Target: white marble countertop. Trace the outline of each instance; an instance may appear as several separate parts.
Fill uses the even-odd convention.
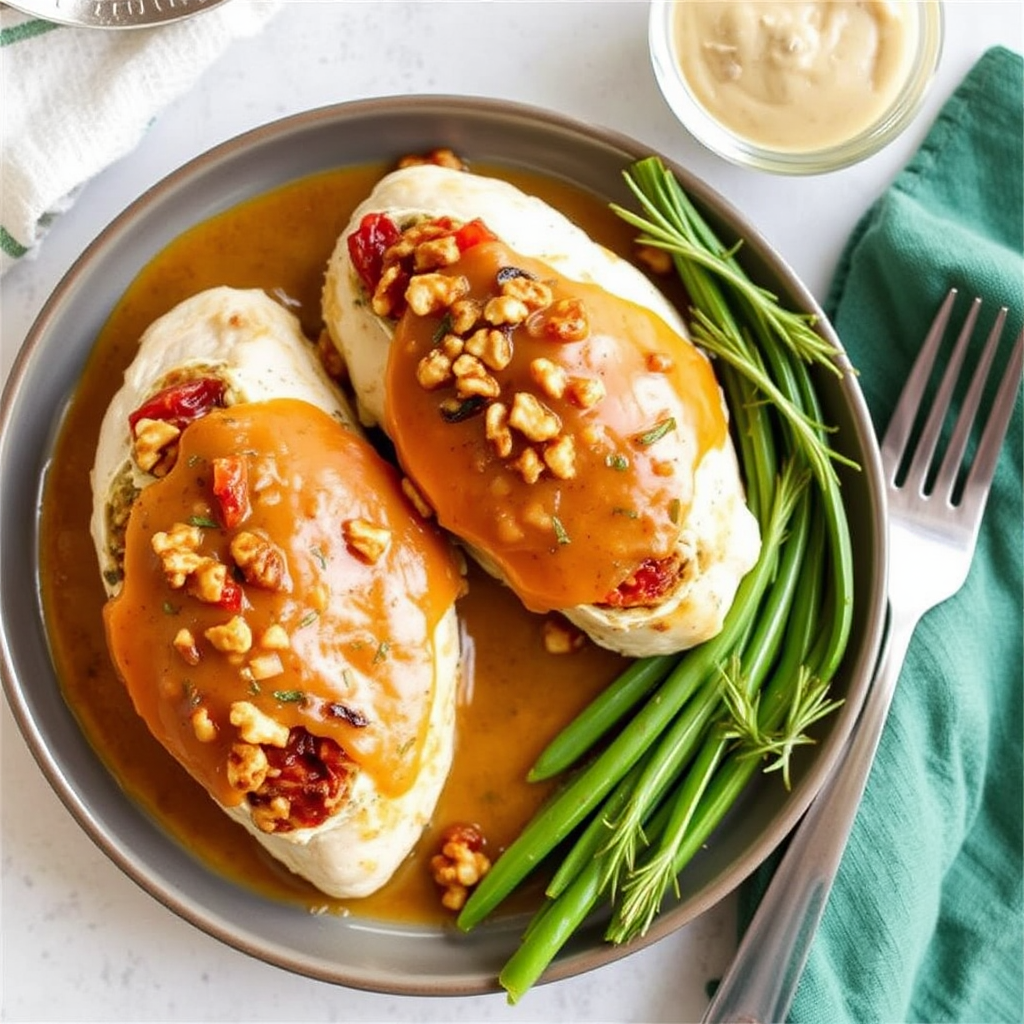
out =
[[[280,116],[343,100],[408,93],[475,94],[531,103],[631,135],[645,146],[692,168],[753,220],[821,301],[843,244],[855,223],[914,151],[939,107],[981,53],[993,44],[1024,47],[1024,8],[1015,0],[946,0],[946,40],[938,75],[919,119],[887,150],[849,170],[814,178],[781,178],[729,165],[704,150],[678,127],[657,90],[646,49],[647,4],[639,0],[552,2],[384,2],[289,0],[261,36],[235,44],[185,96],[159,115],[136,150],[90,182],[48,235],[37,258],[14,267],[0,282],[3,376],[47,296],[87,243],[133,199],[168,172],[216,143]],[[669,939],[585,976],[537,988],[515,1009],[498,994],[460,999],[395,997],[353,991],[286,973],[226,947],[173,915],[135,886],[97,850],[50,791],[4,705],[0,722],[2,801],[2,869],[0,1019],[15,1021],[324,1021],[347,1020],[684,1021],[698,1019],[706,1003],[706,983],[722,973],[734,948],[735,906],[729,900]]]

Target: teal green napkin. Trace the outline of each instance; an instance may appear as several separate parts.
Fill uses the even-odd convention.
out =
[[[1024,663],[1022,644],[1022,422],[1019,396],[969,579],[960,594],[927,614],[915,635],[853,832],[791,1012],[794,1022],[903,1021],[1020,1022],[1024,1016],[1024,898],[1022,894],[1022,778]],[[838,269],[826,308],[855,366],[877,429],[882,433],[925,331],[949,286],[958,286],[957,326],[974,294],[986,299],[981,322],[989,324],[999,305],[1008,304],[1013,337],[1021,330],[1024,303],[1022,58],[1002,47],[987,52],[948,101],[916,156],[858,225]],[[742,906],[750,914],[770,872],[765,871],[748,888]]]

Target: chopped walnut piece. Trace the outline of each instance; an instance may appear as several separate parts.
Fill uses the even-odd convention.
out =
[[[264,631],[259,640],[259,647],[265,650],[272,650],[276,651],[289,649],[290,645],[290,640],[287,632],[284,627],[277,623],[273,623]]]
[[[660,275],[667,275],[673,270],[672,255],[665,250],[654,246],[644,245],[636,247],[635,254],[636,259],[654,273]]]
[[[405,292],[405,299],[413,313],[420,316],[427,316],[441,312],[469,293],[470,287],[468,279],[461,275],[448,275],[440,273],[424,273],[413,276],[410,280]]]
[[[391,532],[386,528],[374,524],[362,518],[357,518],[343,522],[342,530],[346,543],[352,551],[368,563],[376,563],[386,552],[391,542]]]
[[[499,541],[504,544],[514,544],[522,540],[525,535],[522,529],[511,514],[504,510],[497,512],[496,530]]]
[[[252,821],[263,832],[272,833],[278,831],[278,822],[287,821],[291,814],[291,801],[283,795],[277,795],[267,802],[258,804],[252,807]]]
[[[450,381],[452,376],[452,359],[440,348],[434,348],[419,360],[416,370],[416,380],[424,390],[435,390]]]
[[[488,373],[486,368],[481,360],[475,356],[465,352],[452,363],[452,370],[456,378],[456,392],[460,398],[466,398],[474,396],[485,398],[496,398],[500,393],[500,386],[493,376]]]
[[[564,343],[581,341],[589,335],[589,322],[583,302],[579,299],[559,299],[540,314],[540,335],[554,341]]]
[[[586,640],[585,634],[562,616],[553,616],[544,620],[542,627],[542,638],[545,649],[548,653],[559,655],[577,652],[584,647]]]
[[[269,764],[266,754],[259,745],[247,743],[234,743],[231,748],[226,765],[226,777],[232,788],[243,793],[254,792],[260,788],[267,776]]]
[[[513,440],[508,424],[508,409],[506,405],[500,402],[493,402],[488,407],[485,414],[485,436],[492,444],[499,458],[507,458],[512,454]]]
[[[514,276],[503,281],[501,287],[502,294],[520,301],[531,312],[546,308],[553,302],[553,295],[551,287],[546,283],[523,276]]]
[[[248,652],[252,645],[252,632],[245,619],[240,616],[234,616],[226,623],[211,627],[204,631],[204,636],[219,652],[243,654]]]
[[[437,148],[424,155],[411,154],[400,159],[397,166],[402,168],[427,164],[432,164],[455,170],[466,170],[466,164],[449,148]]]
[[[514,397],[509,419],[509,424],[533,442],[542,442],[555,438],[561,430],[561,419],[530,392],[517,392]]]
[[[468,896],[469,889],[478,884],[491,868],[491,861],[483,851],[484,839],[478,828],[473,825],[461,823],[447,827],[442,834],[440,852],[431,858],[430,867],[434,882],[444,890],[441,899],[442,905],[453,911],[461,910]]]
[[[230,544],[231,555],[248,584],[272,591],[280,590],[284,584],[285,566],[284,554],[266,537],[251,531],[241,530],[233,537]]]
[[[172,642],[172,646],[185,662],[191,666],[199,665],[201,658],[194,635],[189,629],[183,628],[178,630]]]
[[[455,334],[463,335],[471,331],[483,315],[483,306],[477,299],[469,298],[456,300],[450,307],[449,312],[451,319],[451,329]]]
[[[567,383],[565,397],[575,406],[582,409],[589,409],[604,399],[607,392],[603,383],[599,378],[571,377]]]
[[[485,303],[483,316],[485,320],[494,326],[498,326],[506,324],[514,326],[524,322],[530,314],[530,308],[519,299],[507,294],[503,294],[491,298]]]
[[[208,711],[205,707],[199,707],[191,714],[190,719],[195,737],[200,743],[208,743],[214,741],[217,736],[217,727],[210,717]]]
[[[280,655],[276,651],[258,655],[250,660],[248,668],[250,676],[257,682],[275,677],[284,673],[284,667]]]
[[[458,262],[461,255],[457,241],[453,235],[447,235],[425,241],[416,246],[414,253],[414,267],[416,271],[426,271],[446,267]]]
[[[508,464],[521,475],[525,482],[532,485],[538,480],[544,471],[544,463],[534,448],[526,447],[515,460]]]
[[[210,604],[217,604],[222,600],[228,580],[228,573],[227,566],[215,559],[210,557],[202,558],[191,575],[188,590],[190,594],[202,602]]]
[[[476,357],[491,370],[498,371],[505,369],[511,361],[513,356],[512,338],[504,331],[493,328],[480,328],[471,335],[465,342],[465,351],[472,356]]]
[[[434,514],[433,510],[416,486],[408,477],[402,477],[400,485],[402,490],[419,515],[423,518],[431,518]]]
[[[544,463],[555,477],[565,480],[573,479],[576,475],[575,462],[575,444],[572,436],[565,434],[546,446],[543,452]]]
[[[462,353],[465,347],[465,341],[459,336],[453,333],[449,333],[444,336],[439,347],[441,352],[453,363]]]
[[[168,447],[176,442],[181,433],[178,427],[167,421],[142,418],[135,423],[133,443],[133,456],[139,468],[145,472],[155,472]]]
[[[169,586],[175,590],[183,587],[189,575],[196,570],[205,558],[197,553],[202,537],[200,527],[176,522],[169,531],[158,531],[151,537],[151,547],[161,560],[163,570],[166,575]]]
[[[567,374],[561,366],[549,359],[542,357],[532,359],[530,366],[530,373],[532,378],[548,397],[554,399],[561,399],[565,393],[568,380]]]
[[[375,314],[382,317],[388,317],[400,310],[402,290],[408,279],[407,275],[400,264],[395,263],[385,267],[374,291],[371,301],[371,306]]]
[[[232,725],[237,726],[241,737],[246,743],[284,748],[287,746],[289,737],[288,727],[274,720],[249,701],[236,701],[231,704],[229,719]]]

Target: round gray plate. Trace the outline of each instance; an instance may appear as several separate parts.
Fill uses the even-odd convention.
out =
[[[493,101],[441,96],[371,100],[313,110],[250,132],[199,157],[154,187],[116,219],[83,254],[45,306],[21,351],[4,394],[0,434],[0,612],[3,680],[7,696],[28,745],[55,790],[86,831],[124,871],[167,907],[230,945],[285,968],[329,981],[384,992],[449,995],[494,991],[497,972],[517,945],[525,919],[499,919],[466,936],[447,930],[399,926],[356,917],[312,916],[299,907],[270,901],[218,876],[174,841],[127,797],[85,741],[54,677],[40,610],[26,595],[37,594],[37,513],[41,483],[61,415],[102,325],[138,270],[182,230],[249,197],[297,178],[341,165],[384,160],[445,145],[473,160],[539,171],[574,183],[604,199],[632,204],[621,177],[626,164],[648,153],[633,141],[540,110]],[[817,375],[826,421],[838,427],[833,444],[862,468],[841,473],[856,555],[856,613],[849,653],[834,688],[848,699],[818,746],[807,749],[796,767],[792,792],[786,793],[774,775],[755,782],[680,878],[681,896],[657,921],[644,940],[624,949],[602,943],[599,918],[578,931],[544,977],[548,981],[588,970],[665,936],[723,898],[762,862],[793,827],[835,763],[860,707],[881,637],[886,561],[881,472],[872,428],[855,378]],[[728,243],[746,238],[740,257],[750,273],[789,303],[820,314],[811,296],[741,215],[678,165],[674,171]]]
[[[97,29],[125,29],[149,27],[169,23],[207,11],[227,1],[225,0],[18,0],[9,6],[52,22]]]

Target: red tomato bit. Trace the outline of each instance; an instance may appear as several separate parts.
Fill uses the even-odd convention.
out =
[[[248,491],[247,465],[243,457],[237,456],[216,457],[212,460],[213,478],[212,487],[214,496],[220,505],[222,524],[229,529],[239,526],[247,518],[251,510]]]
[[[164,388],[129,415],[129,425],[133,433],[137,422],[142,419],[167,421],[182,429],[190,423],[208,414],[212,409],[223,405],[225,387],[224,382],[214,378],[198,378]]]
[[[368,213],[362,218],[359,228],[348,237],[347,242],[350,257],[354,267],[370,293],[374,292],[381,278],[384,252],[399,239],[400,233],[396,225],[385,213]]]

